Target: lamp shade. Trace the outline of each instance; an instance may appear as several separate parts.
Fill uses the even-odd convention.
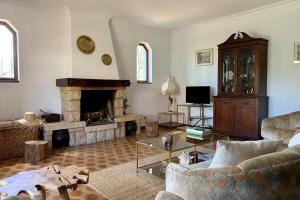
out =
[[[172,76],[168,76],[167,80],[163,83],[162,82],[161,88],[161,92],[164,96],[165,94],[169,95],[173,95],[176,94],[177,90],[177,86],[175,82],[173,77]]]

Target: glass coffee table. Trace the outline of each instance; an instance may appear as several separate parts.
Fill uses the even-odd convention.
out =
[[[162,137],[151,138],[143,139],[145,140],[140,140],[136,142],[136,163],[137,173],[139,169],[139,145],[142,145],[157,149],[168,153],[168,161],[171,162],[172,154],[172,153],[183,150],[188,149],[194,147],[196,150],[196,147],[197,145],[193,143],[187,142],[185,137],[182,136],[182,134],[180,135],[173,135],[173,145],[168,148],[164,145],[162,141]]]
[[[218,133],[213,133],[213,132],[208,135],[201,140],[199,139],[195,139],[187,138],[184,132],[180,133],[182,134],[171,135],[173,136],[173,142],[171,146],[167,148],[163,143],[162,141],[162,137],[150,138],[145,139],[137,141],[136,144],[136,168],[137,174],[140,168],[141,168],[145,169],[145,165],[141,166],[139,164],[140,155],[139,150],[139,146],[141,145],[157,149],[161,151],[169,153],[168,154],[168,158],[155,162],[146,165],[148,165],[148,166],[157,164],[158,163],[167,160],[169,163],[172,162],[172,154],[176,152],[188,149],[193,149],[194,152],[196,157],[196,147],[202,145],[207,144],[212,142],[216,143],[218,139],[219,140],[229,140],[229,137]]]

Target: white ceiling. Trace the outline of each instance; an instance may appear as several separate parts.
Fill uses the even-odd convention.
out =
[[[27,2],[37,4],[44,4],[48,6],[67,5],[69,6],[86,10],[90,10],[94,12],[101,12],[109,15],[115,18],[130,21],[148,26],[170,29],[186,26],[199,23],[234,14],[248,10],[253,9],[281,1],[283,0],[13,0],[11,1]]]

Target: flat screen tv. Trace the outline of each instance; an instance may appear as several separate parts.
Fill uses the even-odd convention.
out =
[[[186,89],[186,101],[187,103],[202,104],[210,104],[210,86],[187,86]]]

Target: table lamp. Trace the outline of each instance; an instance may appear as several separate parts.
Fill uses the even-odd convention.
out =
[[[168,112],[173,112],[173,105],[175,97],[172,95],[175,95],[177,93],[177,89],[178,89],[176,84],[174,80],[174,77],[170,76],[168,76],[166,81],[162,83],[161,88],[161,93],[164,95],[166,95],[170,96],[168,98],[169,102],[168,107]]]

